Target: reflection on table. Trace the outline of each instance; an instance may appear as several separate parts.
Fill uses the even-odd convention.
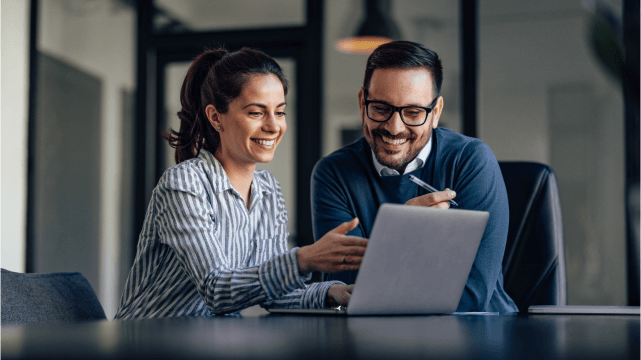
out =
[[[80,323],[8,327],[2,327],[2,359],[44,358],[51,359],[85,358],[90,359],[113,358],[146,358],[165,359],[186,358],[285,359],[289,358],[306,359],[467,358],[483,359],[522,358],[542,359],[639,358],[639,316],[545,315],[507,315],[495,316],[467,315],[363,317],[268,315],[251,317],[202,317]]]

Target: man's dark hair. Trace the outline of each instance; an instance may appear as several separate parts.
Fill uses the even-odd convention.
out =
[[[402,69],[408,69],[422,67],[429,71],[432,78],[435,95],[439,96],[443,78],[441,61],[436,53],[423,45],[418,43],[406,41],[395,41],[378,46],[369,57],[367,61],[363,88],[368,90],[374,70],[391,68]]]

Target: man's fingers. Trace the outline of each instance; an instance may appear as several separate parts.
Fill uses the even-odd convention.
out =
[[[352,230],[357,226],[359,222],[358,218],[355,218],[348,222],[344,222],[334,229],[329,232],[343,235]]]
[[[450,208],[450,204],[447,202],[442,202],[429,206],[431,207],[435,207],[443,209],[448,209]]]
[[[445,190],[443,191],[436,192],[429,194],[423,196],[427,196],[426,197],[431,195],[431,198],[434,203],[444,202],[445,201],[453,199],[456,195],[455,191],[449,190]]]
[[[457,195],[454,191],[447,189],[446,190],[427,194],[416,197],[409,200],[404,204],[408,205],[421,206],[436,207],[445,208],[445,209],[449,208],[449,203],[446,202],[452,199]]]

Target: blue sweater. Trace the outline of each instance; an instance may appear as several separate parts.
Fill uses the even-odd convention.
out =
[[[506,190],[498,162],[489,147],[480,140],[462,135],[444,128],[435,128],[433,134],[433,147],[424,166],[410,173],[438,189],[449,188],[457,192],[456,200],[459,209],[481,210],[490,212],[490,217],[462,295],[457,311],[517,312],[517,307],[503,288],[502,264],[509,224],[509,210]],[[316,240],[342,223],[358,217],[360,224],[347,234],[369,238],[378,208],[383,203],[405,203],[408,199],[428,193],[404,176],[379,176],[373,164],[371,149],[364,137],[355,142],[335,152],[317,162],[312,175],[311,192],[314,236]],[[355,282],[357,271],[346,271],[341,273],[327,274],[325,280],[339,280],[351,285]]]

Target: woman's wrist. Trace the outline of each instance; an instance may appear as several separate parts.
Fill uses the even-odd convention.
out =
[[[328,289],[325,299],[325,307],[328,308],[335,308],[339,306],[340,305],[338,301],[336,299],[333,293],[332,289],[333,285],[331,285]]]
[[[307,260],[307,250],[308,246],[303,246],[305,247],[300,247],[296,252],[297,262],[299,273],[301,276],[305,276],[311,272],[312,271]]]

